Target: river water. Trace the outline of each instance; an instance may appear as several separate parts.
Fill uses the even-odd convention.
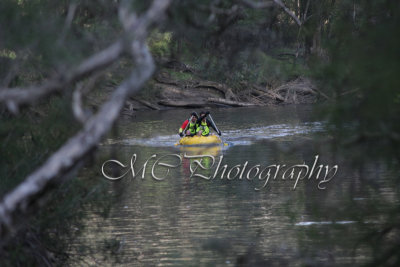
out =
[[[115,130],[100,146],[95,164],[83,170],[80,176],[104,181],[108,189],[103,199],[112,203],[106,219],[90,207],[85,208],[86,218],[78,238],[73,241],[72,250],[79,250],[79,246],[88,246],[91,253],[80,258],[82,264],[95,265],[110,265],[114,264],[144,266],[233,266],[242,264],[246,266],[325,265],[358,265],[370,260],[371,252],[368,245],[357,243],[364,233],[364,229],[380,226],[379,214],[365,212],[366,208],[383,195],[388,202],[393,202],[393,193],[385,178],[389,175],[385,167],[377,163],[355,171],[346,156],[331,152],[326,123],[312,117],[312,106],[286,106],[281,107],[222,109],[211,110],[212,117],[222,132],[223,145],[212,147],[182,147],[175,145],[179,139],[177,131],[184,119],[188,117],[192,110],[181,110],[137,112],[134,117],[121,119]],[[305,164],[310,168],[322,165],[320,176],[308,174],[304,179],[296,179],[300,169],[306,170]],[[114,181],[106,180],[101,169],[109,177],[123,177]],[[112,254],[104,254],[102,247],[111,248]],[[372,180],[376,190],[371,193],[370,186]],[[136,175],[133,179],[132,168]],[[278,173],[277,164],[281,169]]]

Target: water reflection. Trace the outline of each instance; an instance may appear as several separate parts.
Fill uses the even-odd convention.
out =
[[[200,155],[210,155],[216,157],[221,154],[223,145],[215,145],[213,146],[181,146],[179,147],[180,151],[183,155],[195,156],[195,155],[199,156]]]
[[[86,210],[88,217],[84,231],[80,239],[75,242],[73,249],[83,244],[91,244],[94,253],[85,259],[94,264],[111,265],[111,258],[98,252],[105,240],[115,240],[116,246],[114,257],[120,264],[145,266],[161,265],[232,266],[240,263],[248,266],[357,264],[364,263],[369,256],[369,250],[362,248],[355,251],[350,249],[367,228],[376,227],[380,222],[378,212],[369,212],[368,207],[379,207],[377,200],[384,195],[387,201],[393,201],[397,199],[384,177],[387,168],[374,166],[359,173],[351,168],[344,157],[332,154],[324,145],[313,141],[312,133],[324,131],[323,123],[311,121],[308,108],[290,107],[281,109],[258,109],[220,110],[213,112],[213,116],[229,146],[199,147],[184,147],[174,146],[179,136],[172,134],[180,125],[169,112],[142,114],[132,121],[124,121],[120,123],[118,136],[108,139],[100,149],[99,162],[91,169],[87,169],[82,175],[104,180],[99,173],[99,167],[106,160],[114,158],[128,165],[133,154],[137,154],[137,166],[141,166],[153,155],[178,154],[182,159],[182,164],[177,168],[171,168],[168,177],[160,182],[152,179],[150,172],[146,172],[144,179],[137,177],[109,183],[110,201],[112,195],[115,202],[108,219],[104,220],[90,209]],[[261,191],[254,191],[255,181],[216,178],[209,180],[191,176],[195,159],[189,156],[209,155],[218,158],[222,156],[229,167],[244,163],[269,165],[277,163],[289,165],[312,161],[317,153],[329,165],[339,164],[340,171],[336,179],[327,184],[326,190],[317,190],[316,181],[303,182],[293,191],[293,180],[276,180]],[[203,174],[209,176],[213,174],[211,158],[204,157],[200,163],[205,167]],[[373,182],[378,183],[376,191],[370,189]],[[178,111],[184,119],[188,111]],[[380,180],[371,179],[371,174],[378,176]]]

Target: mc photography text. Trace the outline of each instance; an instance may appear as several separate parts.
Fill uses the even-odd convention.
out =
[[[134,166],[138,157],[135,152],[129,162],[125,164],[117,160],[113,159],[107,160],[102,164],[101,171],[105,178],[113,181],[122,179],[131,175],[132,179],[139,175],[144,180],[147,172],[151,178],[157,181],[163,181],[169,177],[172,169],[181,167],[184,161],[189,161],[188,168],[188,178],[198,178],[206,180],[223,179],[230,180],[257,181],[259,185],[254,188],[257,191],[266,188],[271,181],[280,180],[289,180],[293,182],[293,191],[298,187],[300,181],[315,181],[318,189],[322,190],[326,190],[326,184],[332,180],[338,172],[339,166],[335,164],[331,167],[328,165],[319,164],[319,155],[315,155],[312,164],[303,163],[294,165],[278,164],[272,164],[265,166],[258,164],[251,164],[247,161],[242,164],[237,164],[233,166],[224,163],[224,155],[217,157],[210,155],[202,155],[172,154],[160,155],[154,154],[147,159],[141,166]],[[122,174],[115,177],[110,174],[110,168],[118,168]],[[162,168],[163,175],[159,175]]]

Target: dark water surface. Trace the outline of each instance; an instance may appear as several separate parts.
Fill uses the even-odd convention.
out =
[[[123,265],[154,266],[232,266],[243,263],[249,266],[324,265],[359,265],[369,259],[370,253],[367,246],[355,246],[365,227],[369,228],[380,224],[379,215],[363,213],[362,209],[383,196],[391,201],[392,190],[386,183],[385,177],[389,175],[382,164],[377,164],[360,171],[353,170],[345,157],[332,154],[324,143],[317,142],[315,135],[326,136],[326,123],[312,119],[310,106],[286,106],[288,107],[221,109],[211,110],[213,118],[223,133],[224,146],[201,148],[183,148],[175,145],[178,140],[177,130],[191,110],[152,112],[138,112],[134,118],[124,119],[119,122],[117,131],[104,141],[99,150],[99,160],[92,168],[84,170],[81,175],[105,180],[100,171],[104,161],[115,159],[128,167],[124,168],[115,164],[116,173],[109,168],[105,168],[106,173],[115,177],[128,171],[132,154],[137,156],[134,169],[138,176],[133,179],[130,171],[119,181],[107,181],[110,195],[105,195],[113,204],[108,218],[104,219],[90,208],[86,210],[87,216],[81,237],[75,241],[74,249],[84,244],[93,247],[114,246],[113,259]],[[322,177],[301,180],[295,185],[296,179],[282,178],[282,173],[277,174],[277,179],[261,180],[255,175],[257,164],[261,170],[271,165],[287,165],[305,164],[311,167],[318,155],[318,163],[331,168],[338,164],[338,172],[329,182],[321,183]],[[85,257],[83,264],[112,265],[111,256],[94,253]],[[169,174],[159,182],[150,174],[155,161],[163,156],[162,162],[179,166],[172,168],[155,165],[154,175],[161,178],[169,168]],[[221,157],[227,168],[225,173],[215,171]],[[139,171],[153,154],[155,158],[148,161],[143,180]],[[205,169],[201,171],[193,155],[210,155],[197,159]],[[194,172],[210,179],[193,176],[193,169],[196,165],[198,169]],[[376,190],[372,192],[369,188],[370,181],[374,182]],[[236,173],[244,169],[242,179]]]

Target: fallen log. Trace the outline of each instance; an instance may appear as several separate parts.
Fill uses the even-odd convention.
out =
[[[302,86],[292,86],[289,84],[287,85],[281,86],[275,89],[274,91],[275,93],[286,92],[292,91],[303,95],[308,94],[317,95],[318,93],[314,90],[308,87]]]
[[[208,104],[207,103],[203,101],[190,102],[186,101],[178,100],[162,100],[158,101],[158,104],[165,106],[174,107],[194,108],[199,108],[204,106]]]
[[[222,98],[207,98],[209,99],[192,102],[194,101],[176,100],[161,100],[157,103],[164,106],[175,107],[194,108],[198,108],[210,105],[216,105],[217,104],[227,106],[237,107],[241,107],[256,106],[256,104],[252,103],[235,101],[231,100],[227,100]]]
[[[278,100],[276,101],[284,102],[285,100],[281,95],[273,91],[266,91],[262,90],[254,89],[250,92],[253,94],[258,97],[266,96],[267,97],[273,100]]]
[[[230,100],[228,100],[220,98],[209,98],[208,97],[207,102],[212,103],[227,105],[235,107],[240,107],[257,106],[253,103],[241,102]]]

